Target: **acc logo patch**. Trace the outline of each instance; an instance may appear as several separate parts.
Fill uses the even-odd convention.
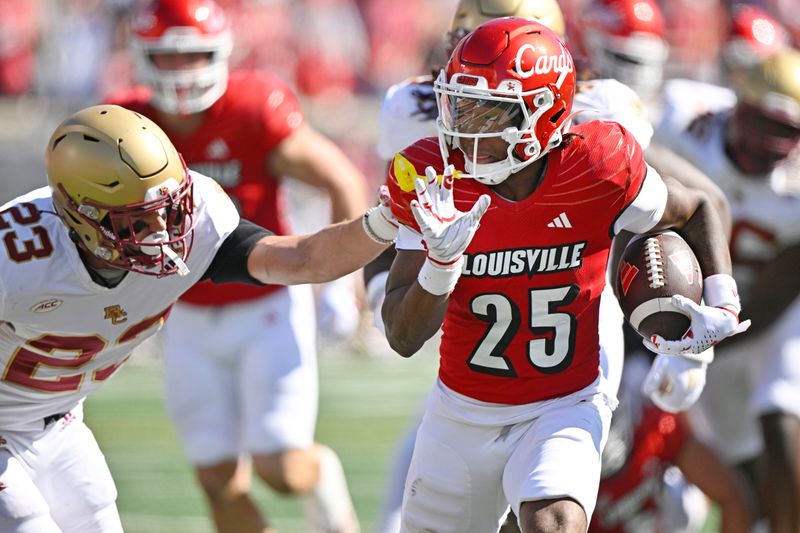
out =
[[[30,311],[36,313],[44,313],[52,311],[58,308],[63,304],[63,300],[56,298],[49,299],[39,302],[30,308]]]

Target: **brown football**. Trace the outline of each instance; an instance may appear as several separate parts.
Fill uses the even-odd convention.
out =
[[[680,294],[700,304],[702,296],[702,276],[696,256],[686,241],[674,231],[664,231],[645,234],[634,237],[626,247],[618,264],[616,284],[616,292],[624,315],[633,328],[646,339],[657,334],[668,340],[679,340],[688,330],[690,323],[689,317],[671,303],[671,296]]]

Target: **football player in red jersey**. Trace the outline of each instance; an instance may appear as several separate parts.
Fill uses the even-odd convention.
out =
[[[720,512],[720,531],[727,533],[747,533],[752,525],[752,517],[745,484],[733,469],[724,463],[720,455],[698,439],[685,415],[661,411],[641,394],[640,386],[650,359],[635,355],[626,359],[620,395],[620,406],[614,413],[607,443],[602,455],[602,473],[597,506],[589,528],[591,533],[619,533],[645,531],[700,531],[707,517],[701,510],[691,514],[696,505],[684,505],[682,510],[672,502],[684,503],[673,495],[676,486],[670,485],[675,473],[665,471],[676,466],[683,475],[717,505]],[[679,491],[680,498],[691,497],[691,492]]]
[[[438,138],[421,139],[395,156],[387,181],[392,193],[393,211],[402,224],[382,312],[390,345],[403,356],[412,356],[427,339],[442,328],[439,377],[419,430],[402,506],[402,531],[494,532],[510,503],[523,531],[585,531],[594,507],[600,473],[600,455],[614,403],[599,372],[598,309],[612,237],[621,231],[641,232],[668,227],[678,228],[698,254],[705,275],[705,306],[674,301],[692,315],[691,334],[676,342],[653,338],[651,346],[678,357],[693,358],[720,340],[744,330],[750,324],[738,322],[739,308],[722,226],[705,193],[689,189],[647,167],[633,137],[617,123],[594,121],[564,131],[569,124],[575,81],[573,60],[557,35],[540,24],[514,17],[486,22],[461,41],[435,85],[439,108]]]
[[[172,311],[172,319],[164,334],[167,406],[220,531],[263,531],[266,522],[250,497],[251,469],[277,493],[301,495],[311,531],[356,531],[358,527],[340,461],[330,448],[313,442],[318,399],[315,309],[311,287],[249,286],[243,284],[221,287],[202,282],[186,293]],[[146,3],[133,19],[132,46],[140,80],[145,84],[109,100],[149,117],[164,128],[190,167],[214,178],[232,198],[243,216],[281,235],[290,232],[281,178],[288,175],[324,190],[330,197],[334,221],[352,218],[365,208],[365,178],[334,144],[305,123],[298,101],[286,84],[267,72],[228,70],[233,36],[224,12],[213,0],[160,0]]]

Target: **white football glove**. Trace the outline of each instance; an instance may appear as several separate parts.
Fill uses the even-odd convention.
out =
[[[414,179],[417,199],[411,202],[411,209],[424,238],[428,257],[439,264],[448,265],[458,261],[469,244],[479,225],[480,220],[490,204],[490,197],[484,193],[467,213],[458,211],[453,202],[454,166],[450,164],[445,170],[440,181],[433,167],[426,167],[427,184],[420,178]]]
[[[707,364],[701,361],[680,356],[664,354],[658,354],[642,384],[642,392],[650,398],[656,406],[665,411],[673,413],[684,411],[693,405],[699,398],[705,386]]]
[[[730,309],[697,304],[692,300],[681,295],[675,295],[671,298],[673,304],[687,313],[691,320],[690,330],[679,340],[668,341],[658,335],[654,335],[649,339],[644,339],[644,345],[653,352],[677,355],[682,354],[701,354],[725,338],[744,332],[750,327],[750,319],[740,323],[737,315]]]
[[[468,212],[461,212],[455,208],[453,197],[454,167],[450,164],[445,170],[440,181],[433,167],[426,167],[427,183],[419,178],[415,178],[415,185],[417,200],[412,200],[410,206],[424,239],[427,252],[427,258],[418,276],[418,280],[423,289],[434,295],[444,295],[452,291],[460,275],[463,260],[462,255],[479,227],[481,218],[489,207],[490,198],[487,194],[482,195]]]
[[[387,245],[393,243],[396,238],[399,226],[397,221],[391,210],[391,199],[388,187],[382,184],[379,189],[379,201],[378,205],[369,209],[362,219],[362,223],[364,230],[368,237],[377,243]]]

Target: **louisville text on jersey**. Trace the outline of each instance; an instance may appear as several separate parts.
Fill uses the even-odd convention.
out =
[[[583,253],[588,241],[583,241],[548,247],[537,247],[510,249],[463,255],[465,259],[462,269],[462,276],[499,278],[527,274],[529,278],[536,274],[559,272],[581,268]]]

